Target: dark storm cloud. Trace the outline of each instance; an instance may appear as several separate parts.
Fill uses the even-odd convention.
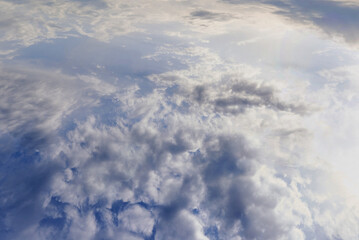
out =
[[[325,32],[330,35],[336,36],[338,35],[343,37],[348,43],[355,44],[359,42],[359,30],[358,26],[359,18],[359,6],[349,3],[345,3],[345,1],[321,0],[260,0],[255,3],[267,4],[278,8],[275,12],[277,14],[298,22],[305,23],[311,23],[321,28]],[[253,1],[241,0],[223,0],[223,1],[234,4],[250,3],[253,4]]]

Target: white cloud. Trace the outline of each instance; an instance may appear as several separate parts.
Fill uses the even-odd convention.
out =
[[[330,40],[321,40],[315,31],[300,31],[305,28],[286,24],[271,12],[274,8],[248,4],[229,5],[223,2],[201,1],[194,3],[175,1],[109,1],[51,1],[44,5],[42,1],[22,2],[0,1],[9,10],[1,16],[4,32],[2,43],[8,42],[15,49],[46,40],[80,35],[106,42],[119,35],[142,30],[146,47],[136,42],[132,52],[121,51],[109,43],[111,54],[100,50],[87,53],[87,48],[98,46],[80,41],[82,49],[70,54],[76,61],[58,57],[58,70],[39,68],[47,60],[21,59],[33,64],[19,63],[21,58],[4,59],[0,75],[0,140],[4,147],[0,151],[3,179],[0,189],[0,229],[5,229],[0,236],[9,239],[20,239],[27,235],[42,239],[58,236],[62,239],[141,239],[154,237],[158,239],[276,239],[336,238],[353,239],[359,235],[357,227],[359,215],[355,198],[349,198],[333,168],[321,158],[337,161],[350,145],[346,142],[338,149],[338,140],[356,140],[357,128],[348,119],[357,119],[356,77],[356,65],[341,67],[355,61],[355,53],[350,55],[341,48],[333,48],[342,53],[343,62],[339,63],[329,54],[330,60],[315,64],[306,62],[309,55],[332,46]],[[267,57],[266,61],[252,63],[237,51],[239,39],[252,39],[250,46],[257,49],[258,56]],[[66,70],[77,61],[92,66],[87,74]],[[275,61],[279,48],[269,49],[274,44],[279,44],[289,38],[281,61]],[[111,57],[122,54],[137,55],[119,60]],[[15,22],[8,21],[15,12],[19,15]],[[216,47],[216,40],[230,45]],[[353,151],[344,158],[354,157],[357,152]],[[161,68],[162,62],[168,62],[168,68]],[[141,69],[126,72],[127,68]],[[92,59],[100,56],[106,60]],[[229,34],[233,41],[226,41]]]
[[[150,236],[155,223],[153,217],[152,217],[150,212],[143,208],[137,205],[134,206],[130,208],[129,208],[122,212],[118,215],[119,223],[120,224],[129,231],[138,233],[142,234],[146,236]]]

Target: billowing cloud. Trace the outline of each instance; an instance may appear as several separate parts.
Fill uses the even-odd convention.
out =
[[[200,1],[193,3],[178,1],[105,1],[31,1],[0,1],[8,10],[1,16],[3,34],[0,38],[1,55],[0,92],[0,239],[196,239],[200,240],[227,239],[354,239],[358,237],[359,208],[358,199],[342,175],[357,167],[353,162],[357,140],[357,97],[356,70],[358,53],[301,25],[283,20],[279,15],[318,26],[330,34],[341,34],[349,43],[356,42],[352,23],[357,6],[343,1],[258,1],[250,3],[243,1]],[[329,19],[336,19],[335,24],[328,25]],[[18,17],[13,21],[9,20],[15,13]]]

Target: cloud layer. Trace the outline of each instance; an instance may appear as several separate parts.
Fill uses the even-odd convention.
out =
[[[356,239],[359,235],[359,211],[358,198],[340,174],[350,173],[359,132],[351,119],[356,119],[358,102],[356,81],[358,52],[350,46],[325,37],[310,26],[314,25],[333,36],[339,34],[350,44],[356,43],[355,14],[358,6],[341,1],[221,1],[200,1],[193,3],[182,1],[142,1],[88,1],[0,1],[3,11],[0,27],[4,30],[0,38],[1,57],[0,90],[0,239],[264,239]],[[352,143],[338,144],[350,131]],[[325,57],[325,62],[313,61]],[[283,20],[282,15],[294,21]]]
[[[356,25],[359,9],[359,5],[352,1],[324,0],[326,1],[317,0],[313,1],[309,0],[300,1],[292,0],[260,0],[255,3],[259,3],[275,7],[274,13],[303,24],[310,24],[320,28],[326,33],[334,37],[341,37],[349,43],[357,45],[359,38],[359,33]],[[237,4],[250,3],[250,1],[236,0],[223,0],[226,2]]]

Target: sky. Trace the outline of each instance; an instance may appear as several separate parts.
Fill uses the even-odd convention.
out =
[[[355,0],[89,0],[0,0],[0,239],[9,240],[89,239],[98,240],[178,240],[250,240],[359,239],[359,126],[359,3]]]

